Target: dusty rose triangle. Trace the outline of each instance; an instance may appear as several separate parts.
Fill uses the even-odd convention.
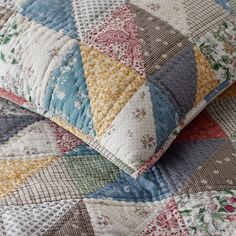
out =
[[[185,142],[205,140],[220,138],[227,138],[227,136],[223,129],[216,123],[206,110],[204,110],[201,114],[192,121],[180,134],[177,138],[175,142]]]
[[[134,16],[130,8],[129,4],[124,5],[105,18],[103,22],[102,22],[91,30],[81,41],[93,47],[112,58],[117,60],[134,69],[142,75],[145,75],[144,61],[141,47],[138,36],[138,29],[136,24],[134,20]]]
[[[174,199],[171,199],[171,200],[167,202],[163,209],[158,215],[151,223],[147,225],[146,229],[144,230],[143,231],[141,235],[144,236],[151,235],[149,236],[156,235],[174,235],[189,236],[188,231],[184,222],[178,210],[176,203]]]
[[[53,127],[55,134],[56,141],[59,148],[60,152],[64,154],[65,153],[72,150],[78,146],[83,143],[80,139],[75,136],[59,126],[54,123],[50,122],[49,122],[52,127]]]

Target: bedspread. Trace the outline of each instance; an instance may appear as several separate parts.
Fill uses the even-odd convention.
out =
[[[185,128],[175,142],[163,157],[147,172],[136,180],[106,159],[77,138],[52,122],[2,99],[0,101],[0,236],[52,235],[117,236],[155,235],[159,236],[170,235],[184,236],[191,235],[212,235],[227,236],[236,235],[236,180],[235,176],[236,166],[236,85],[216,100],[195,119],[190,125]]]
[[[0,0],[0,236],[135,236],[236,236],[236,44],[236,0],[45,0]]]

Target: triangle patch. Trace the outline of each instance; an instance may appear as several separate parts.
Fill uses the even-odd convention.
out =
[[[10,160],[6,161],[0,160],[0,197],[4,197],[5,196],[12,191],[21,184],[29,177],[36,173],[39,169],[50,164],[52,162],[58,158],[52,157],[50,158],[43,158],[36,160]]]
[[[21,130],[22,130],[28,126],[29,126],[34,123],[43,119],[43,118],[39,116],[29,115],[20,115],[8,114],[4,115],[0,115],[0,124],[1,122],[0,130],[0,144],[6,143],[6,142]]]
[[[143,52],[144,58],[144,64],[147,76],[149,76],[161,68],[161,66],[182,49],[189,45],[190,43],[187,38],[167,23],[159,18],[154,16],[148,12],[134,5],[130,4],[131,10],[134,15],[134,20],[138,28],[138,37],[140,38],[141,46]]]
[[[213,29],[219,25],[230,17],[230,13],[226,10],[220,5],[216,4],[215,0],[184,0],[184,5],[185,11],[187,15],[187,20],[189,27],[190,32],[189,36],[194,39],[200,37],[206,33],[211,29]]]
[[[124,4],[126,0],[77,0],[70,0],[72,1],[72,5],[74,9],[74,15],[76,22],[78,30],[78,34],[81,39],[89,32],[91,28],[98,24],[108,15]]]
[[[42,120],[31,124],[21,130],[7,141],[7,142],[0,146],[0,160],[17,159],[38,159],[39,157],[52,156],[58,156],[59,152],[53,130],[47,122],[46,120]],[[26,121],[30,122],[30,116],[23,116]],[[20,127],[20,123],[15,122],[15,126]],[[34,117],[37,118],[39,117]]]
[[[144,62],[141,48],[138,36],[138,29],[133,18],[133,14],[130,8],[130,4],[126,4],[115,11],[110,15],[105,18],[104,21],[90,31],[82,41],[104,53],[113,58],[131,67],[141,74],[141,75],[145,75]]]
[[[72,15],[72,11],[71,0],[46,0],[48,1],[42,0],[25,0],[23,4],[20,6],[22,10],[20,12],[21,14],[34,21],[40,24],[56,31],[62,31],[66,34],[72,38],[77,38],[77,32],[74,19]]]
[[[123,64],[116,61],[104,54],[93,48],[89,47],[85,44],[81,44],[80,47],[83,60],[84,69],[90,101],[91,108],[95,130],[96,130],[97,136],[101,136],[117,115],[124,106],[145,81],[145,77],[142,76],[132,69],[128,67]]]
[[[194,52],[196,60],[197,72],[197,91],[196,96],[195,105],[202,101],[206,95],[210,93],[213,90],[219,85],[219,81],[216,77],[211,65],[209,63],[205,57],[198,48],[194,47]]]
[[[187,142],[205,140],[221,138],[227,138],[227,136],[225,132],[209,114],[206,110],[203,110],[186,128],[182,130],[178,136],[175,141],[175,143]]]
[[[50,125],[53,127],[55,134],[56,141],[58,146],[60,150],[63,154],[72,150],[77,147],[83,143],[82,140],[81,140],[75,136],[71,133],[67,131],[61,127],[52,122],[50,122]]]
[[[140,235],[144,236],[149,235],[175,235],[188,236],[188,230],[185,224],[183,219],[180,214],[175,201],[176,200],[172,199],[168,202],[167,202],[164,208],[154,220],[149,224],[147,226],[145,230]]]
[[[208,158],[198,167],[184,184],[182,188],[179,190],[178,194],[185,194],[202,192],[209,191],[223,191],[227,189],[235,189],[236,183],[235,174],[236,158],[236,149],[229,140],[228,140],[216,146],[214,150],[212,150]]]
[[[1,207],[0,211],[1,217],[0,226],[2,235],[20,235],[24,236],[29,235],[42,235],[52,226],[65,214],[76,204],[76,201],[70,200],[63,200],[65,201],[53,202],[47,202],[35,205],[36,204],[26,205],[14,205]]]
[[[24,183],[20,185],[17,189],[6,196],[1,200],[1,205],[15,205],[20,204],[24,205],[31,204],[36,204],[44,202],[60,201],[66,199],[80,199],[81,195],[75,185],[75,179],[69,174],[62,158],[54,158],[52,164],[44,163],[48,165],[46,165],[30,176],[26,176]],[[32,166],[35,162],[37,168],[37,160],[32,160]],[[25,172],[30,173],[33,171],[26,169]],[[10,174],[6,173],[7,177]],[[14,168],[12,172],[14,173]]]
[[[174,28],[180,32],[185,35],[188,35],[189,31],[189,27],[187,23],[187,16],[184,7],[183,0],[157,0],[159,1],[153,0],[147,0],[143,1],[137,0],[131,0],[131,3],[141,8],[166,22]]]

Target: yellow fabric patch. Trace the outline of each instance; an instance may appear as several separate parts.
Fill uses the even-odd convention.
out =
[[[105,130],[111,123],[123,107],[129,100],[144,82],[145,78],[132,69],[119,62],[114,60],[109,57],[90,47],[84,44],[81,44],[80,47],[83,60],[86,81],[89,92],[90,99],[94,125],[96,130],[97,136],[101,136]]]
[[[35,173],[41,168],[45,166],[50,164],[53,161],[59,159],[56,157],[50,157],[46,158],[41,158],[37,160],[0,160],[0,197],[3,197],[12,191],[19,185],[23,183],[27,178],[31,176]]]
[[[219,83],[219,80],[217,79],[211,66],[205,57],[198,48],[194,47],[195,57],[196,57],[197,71],[197,90],[195,104],[196,105],[203,100],[205,96],[217,87]]]

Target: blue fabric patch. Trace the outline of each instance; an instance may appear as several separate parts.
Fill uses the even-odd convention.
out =
[[[220,83],[220,85],[206,96],[204,98],[208,103],[212,101],[218,94],[222,92],[222,90],[226,89],[226,86],[227,88],[230,84],[231,83],[227,80],[223,81],[225,82]]]
[[[86,144],[80,144],[80,145],[72,150],[67,152],[65,155],[65,157],[78,156],[87,156],[100,155],[99,153],[92,148]]]
[[[151,76],[148,81],[154,85],[154,86],[159,88],[162,93],[167,97],[170,102],[174,107],[179,116],[181,121],[185,116],[192,108],[194,104],[197,90],[197,72],[195,56],[192,46],[193,45],[189,45],[183,49],[179,52],[161,67],[161,69]]]
[[[154,166],[143,175],[138,177],[136,180],[127,174],[123,173],[117,180],[112,183],[106,185],[102,188],[92,193],[87,196],[89,198],[104,199],[111,198],[115,200],[123,201],[127,201],[127,202],[131,201],[138,202],[159,201],[165,198],[170,196],[170,190],[168,185],[162,176],[160,172],[156,166]]]
[[[21,14],[29,18],[30,19],[35,21],[56,31],[61,31],[61,30],[66,34],[72,38],[77,38],[77,30],[75,24],[75,23],[72,12],[71,0],[26,0],[21,7],[22,9]]]
[[[7,141],[20,131],[29,126],[39,121],[44,119],[44,118],[40,116],[28,115],[20,115],[6,114],[2,113],[4,114],[0,114],[0,144],[6,143]]]
[[[176,127],[178,123],[178,115],[175,110],[174,108],[165,95],[161,93],[161,91],[151,83],[149,83],[149,89],[151,96],[153,112],[154,117],[155,121],[156,133],[156,139],[157,149],[159,149],[164,143]]]
[[[216,2],[224,7],[224,9],[230,12],[233,10],[231,9],[229,0],[215,0]]]
[[[52,77],[49,82],[46,90],[45,101],[45,105],[46,115],[48,114],[50,116],[56,115],[68,121],[72,125],[76,127],[88,135],[95,136],[95,131],[92,119],[90,104],[90,100],[88,96],[88,91],[87,86],[84,75],[84,71],[80,51],[79,45],[77,44],[71,49],[63,59],[60,66],[54,70]]]

